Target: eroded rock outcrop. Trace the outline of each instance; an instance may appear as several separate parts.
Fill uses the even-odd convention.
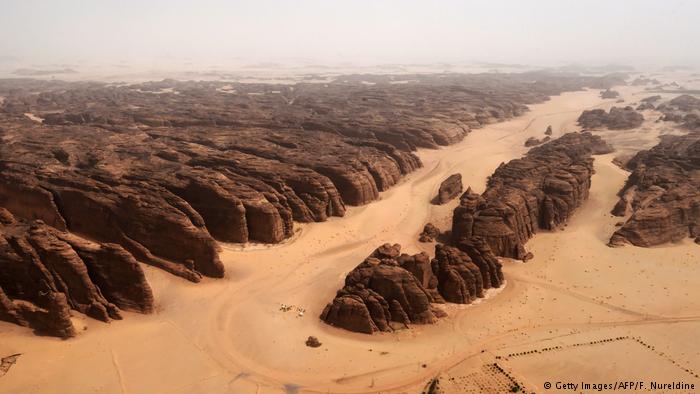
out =
[[[403,176],[422,166],[419,159],[411,152],[420,147],[432,148],[460,141],[470,129],[522,114],[530,104],[561,92],[604,83],[597,78],[530,73],[507,75],[411,75],[419,84],[395,85],[389,76],[344,76],[329,84],[268,85],[166,80],[118,87],[96,83],[71,83],[58,81],[0,80],[0,92],[5,98],[0,109],[3,140],[0,157],[9,164],[3,167],[5,195],[2,204],[20,218],[40,219],[61,230],[79,219],[63,217],[72,212],[59,212],[58,189],[66,173],[71,189],[91,190],[96,197],[116,191],[142,196],[157,207],[180,210],[196,228],[205,225],[208,233],[198,235],[202,255],[209,254],[212,238],[225,242],[278,242],[293,235],[293,222],[323,221],[332,216],[344,216],[346,205],[362,205],[374,200]],[[169,269],[195,281],[198,274],[221,276],[217,261],[189,255],[165,256],[162,251],[149,248],[150,239],[135,239],[140,246],[110,236],[109,241],[121,244],[139,257]],[[187,260],[194,260],[195,270],[181,269]],[[28,196],[24,199],[10,198],[18,193]],[[44,122],[31,121],[25,112]],[[367,77],[377,85],[362,84]],[[84,229],[86,236],[102,239]],[[191,227],[185,220],[178,225]]]
[[[643,76],[641,76],[636,78],[629,84],[632,86],[657,85],[661,84],[662,83],[658,80]]]
[[[619,97],[620,96],[619,92],[609,89],[604,90],[606,91],[601,91],[600,93],[600,97],[604,99],[614,99]]]
[[[440,184],[437,196],[433,200],[433,204],[440,205],[446,204],[446,203],[455,198],[461,194],[463,189],[462,180],[462,175],[458,173],[451,175]]]
[[[218,257],[218,247],[208,232],[200,215],[183,200],[165,189],[143,181],[129,182],[115,186],[104,180],[88,177],[77,171],[66,171],[59,173],[30,169],[23,165],[0,162],[0,206],[4,206],[18,218],[29,220],[38,219],[61,230],[66,230],[102,242],[119,244],[140,260],[191,280],[198,281],[202,275],[217,277],[223,276],[223,267]],[[16,201],[21,201],[24,192],[42,197],[34,200],[34,204],[15,209]]]
[[[346,75],[330,83],[282,85],[167,80],[128,85],[19,79],[0,80],[0,203],[19,224],[10,225],[18,244],[2,253],[37,267],[59,266],[63,271],[43,275],[55,280],[27,295],[19,291],[30,279],[1,260],[4,317],[63,336],[71,334],[67,318],[71,308],[103,320],[118,318],[119,308],[148,312],[153,304],[135,260],[146,263],[193,281],[225,275],[216,241],[277,243],[293,235],[295,222],[318,222],[345,215],[346,206],[366,204],[423,164],[413,152],[418,148],[433,148],[461,141],[472,129],[519,115],[527,111],[527,105],[545,100],[551,95],[588,86],[603,88],[619,82],[619,77],[584,77],[568,74],[526,73],[467,75],[450,74],[401,76],[416,83],[394,84],[394,76]],[[394,303],[389,310],[401,314]],[[66,293],[61,281],[73,290]]]
[[[323,311],[321,319],[330,324],[353,331],[371,334],[376,331],[392,331],[392,323],[398,323],[407,327],[409,323],[420,324],[434,323],[436,317],[430,305],[433,298],[423,285],[417,276],[401,266],[398,260],[400,256],[400,246],[387,244],[377,249],[366,260],[347,275],[344,286],[337,294],[335,298]],[[406,257],[402,260],[412,260],[415,269],[424,274],[422,279],[429,286],[432,279],[429,257],[423,254]]]
[[[661,120],[679,123],[685,128],[694,131],[700,131],[700,99],[690,95],[681,95],[667,102],[658,105],[657,110],[663,113]]]
[[[431,223],[427,223],[419,236],[419,242],[432,242],[436,240],[440,235],[440,230],[436,226]]]
[[[652,96],[646,97],[640,100],[640,104],[638,105],[636,109],[637,111],[650,110],[654,110],[655,108],[655,103],[661,100],[662,97],[659,95],[656,95]]]
[[[455,210],[453,216],[452,237],[455,244],[469,241],[475,237],[482,238],[496,255],[526,260],[533,256],[524,249],[525,242],[540,229],[552,230],[564,223],[587,197],[593,170],[592,155],[608,153],[613,150],[599,137],[583,131],[583,133],[569,133],[544,145],[531,149],[526,156],[500,165],[489,179],[486,190],[481,196],[468,189],[461,198],[460,205]]]
[[[612,107],[608,113],[604,109],[585,110],[578,119],[578,123],[583,127],[587,129],[594,129],[605,128],[613,130],[632,129],[641,126],[644,120],[644,116],[631,107],[629,106],[622,108],[616,107]]]
[[[463,245],[464,251],[452,246],[437,244],[435,251],[435,258],[431,260],[427,254],[421,253],[414,255],[401,254],[399,245],[385,244],[373,252],[366,260],[347,275],[344,287],[338,291],[333,301],[327,305],[321,315],[321,319],[329,324],[352,331],[370,334],[379,331],[391,331],[397,328],[407,327],[411,324],[431,324],[445,313],[430,304],[443,302],[468,303],[484,295],[484,289],[500,287],[503,281],[500,264],[486,244],[477,242]]]
[[[610,246],[619,246],[629,244],[646,247],[679,241],[689,237],[700,240],[700,134],[694,133],[686,136],[665,136],[659,144],[649,150],[640,152],[627,163],[627,168],[632,171],[624,187],[620,192],[620,200],[616,205],[613,213],[620,216],[631,214],[630,218],[611,236]]]
[[[652,103],[646,102],[642,102],[636,107],[636,111],[653,110],[655,109],[655,107]]]
[[[543,144],[551,140],[551,137],[547,136],[543,137],[545,138],[539,139],[538,139],[534,137],[530,137],[524,142],[524,146],[527,147],[531,147]]]
[[[107,322],[113,319],[121,319],[120,309],[149,313],[153,308],[153,297],[140,266],[126,250],[115,244],[103,244],[87,241],[49,226],[39,220],[30,223],[22,220],[17,220],[6,210],[0,207],[0,301],[0,319],[34,328],[39,333],[64,337],[74,336],[75,332],[69,318],[71,308],[96,319]]]

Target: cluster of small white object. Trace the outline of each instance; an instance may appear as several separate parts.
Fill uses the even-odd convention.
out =
[[[295,308],[295,306],[293,305],[289,305],[282,303],[284,304],[280,304],[280,306],[279,310],[283,312],[286,312],[291,310]],[[296,307],[297,315],[299,317],[303,317],[306,311],[305,308],[300,307]]]

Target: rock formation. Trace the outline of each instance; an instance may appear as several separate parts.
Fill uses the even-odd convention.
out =
[[[662,83],[659,80],[655,79],[647,78],[649,77],[640,76],[633,80],[630,84],[630,85],[635,86],[654,85],[658,85]]]
[[[630,218],[611,236],[610,246],[620,246],[628,243],[647,247],[672,242],[676,242],[688,237],[700,242],[700,134],[693,133],[685,136],[665,136],[659,144],[649,150],[640,152],[627,163],[627,168],[632,171],[624,187],[619,193],[620,199],[613,210],[613,214],[620,216],[631,214]]]
[[[651,110],[655,109],[655,107],[654,103],[658,101],[662,98],[660,95],[653,95],[655,96],[650,96],[642,99],[641,98],[640,103],[636,109],[638,111],[647,110]]]
[[[431,261],[427,254],[421,253],[412,256],[400,253],[400,245],[385,244],[373,252],[366,260],[347,275],[344,287],[338,291],[333,301],[327,305],[321,315],[321,319],[329,324],[352,331],[370,334],[379,331],[390,331],[413,324],[432,324],[445,313],[430,304],[437,302],[470,303],[476,298],[484,296],[484,289],[500,287],[503,281],[500,264],[486,244],[477,242],[463,245],[467,252],[452,246],[436,245],[435,258]]]
[[[366,260],[347,275],[344,286],[337,294],[332,303],[328,304],[321,315],[321,319],[330,324],[353,331],[371,334],[376,331],[392,331],[392,322],[407,326],[411,323],[418,324],[434,323],[436,317],[431,306],[433,298],[426,288],[433,279],[429,256],[422,254],[411,256],[400,256],[400,246],[386,244],[376,250]],[[420,278],[401,266],[398,257],[406,264],[410,264],[418,272],[423,274]]]
[[[306,346],[314,348],[320,347],[323,344],[314,336],[309,336],[305,342]]]
[[[655,109],[655,107],[652,103],[646,102],[642,102],[636,107],[636,111],[653,110]]]
[[[362,84],[359,76],[344,76],[331,84],[266,85],[165,81],[115,87],[96,83],[69,83],[57,81],[0,80],[0,95],[5,96],[0,115],[4,143],[1,148],[5,200],[18,191],[30,190],[37,203],[16,201],[7,208],[19,217],[41,220],[89,237],[119,243],[141,259],[196,281],[197,275],[221,276],[221,268],[214,255],[213,241],[276,243],[292,235],[294,222],[323,221],[332,216],[344,216],[346,205],[362,205],[374,200],[403,176],[421,166],[420,160],[411,152],[420,147],[432,148],[460,141],[470,129],[522,114],[527,104],[542,101],[549,95],[600,83],[597,78],[532,74],[502,76],[472,75],[414,76],[420,84],[395,85],[388,76],[368,76],[376,85]],[[98,229],[74,228],[82,224],[73,209],[59,212],[60,198],[70,192],[87,198],[89,189],[91,200],[115,215],[109,221],[122,214],[120,209],[138,197],[159,208],[161,217],[170,217],[182,236],[197,244],[198,255],[182,255],[180,250],[167,255],[145,233],[134,239],[131,234],[97,234]],[[195,270],[180,267],[188,260],[194,261]],[[146,209],[143,221],[158,220]],[[28,119],[27,112],[44,123]]]
[[[523,114],[529,104],[543,101],[552,95],[589,86],[599,89],[619,82],[619,76],[583,77],[569,74],[523,73],[467,75],[451,74],[401,76],[418,83],[394,84],[394,76],[345,75],[330,83],[283,85],[168,80],[124,85],[20,79],[0,80],[0,206],[11,221],[0,232],[5,241],[0,268],[3,319],[61,336],[71,336],[70,309],[104,320],[119,318],[119,308],[148,312],[152,307],[150,292],[135,261],[149,264],[195,282],[203,276],[223,277],[217,241],[277,243],[293,235],[295,222],[319,222],[344,215],[346,206],[367,204],[422,164],[413,152],[419,148],[433,148],[461,141],[471,129]],[[33,266],[32,274],[16,267]]]
[[[94,318],[107,322],[113,319],[121,319],[120,309],[148,313],[153,310],[153,297],[140,267],[134,258],[120,246],[87,241],[49,226],[39,220],[30,223],[15,219],[5,208],[0,208],[0,319],[33,328],[39,333],[63,337],[75,336],[75,330],[70,319],[70,309],[75,310]]]
[[[540,145],[551,140],[551,137],[547,136],[543,137],[545,138],[539,139],[538,139],[534,137],[530,137],[525,141],[524,146],[527,147],[531,147],[535,146]]]
[[[565,222],[588,195],[593,167],[592,155],[608,153],[613,151],[600,137],[584,132],[571,133],[533,149],[524,157],[501,165],[490,178],[485,192],[481,196],[468,189],[460,199],[460,204],[453,212],[452,245],[437,244],[432,262],[424,252],[414,255],[401,254],[399,245],[385,244],[373,252],[366,260],[347,275],[344,286],[324,309],[321,319],[329,324],[353,331],[368,333],[379,331],[391,331],[398,327],[434,322],[439,312],[429,304],[436,302],[469,303],[484,295],[484,289],[501,287],[504,279],[497,255],[527,260],[532,255],[525,251],[524,244],[539,229],[553,229]],[[426,225],[425,234],[434,232],[432,226]]]
[[[419,242],[433,242],[438,238],[440,234],[440,230],[435,226],[431,223],[427,223],[419,236]]]
[[[700,130],[700,99],[689,95],[681,95],[665,103],[658,105],[657,110],[663,113],[662,120],[669,121],[677,123],[681,123],[684,128],[695,131]]]
[[[578,123],[583,127],[587,129],[595,129],[606,128],[611,130],[632,129],[641,126],[644,120],[644,116],[628,106],[623,108],[613,107],[606,113],[603,109],[585,110],[578,119]]]
[[[460,195],[463,190],[462,179],[461,174],[456,173],[451,175],[440,184],[437,196],[433,200],[433,204],[439,205],[446,204],[446,203]]]
[[[649,96],[644,98],[640,100],[643,103],[652,103],[652,104],[662,99],[663,98],[659,95],[652,95],[654,96]]]
[[[585,132],[568,134],[530,150],[526,156],[500,165],[489,179],[486,191],[480,196],[469,189],[462,195],[459,206],[454,210],[452,232],[453,242],[458,245],[471,240],[475,237],[482,239],[496,255],[526,260],[533,256],[524,249],[525,242],[540,229],[551,230],[563,224],[587,197],[593,168],[591,155],[608,153],[613,150],[598,136]]]
[[[605,90],[600,92],[600,97],[604,99],[614,99],[619,97],[620,95],[618,91],[612,90],[608,88],[608,89]]]

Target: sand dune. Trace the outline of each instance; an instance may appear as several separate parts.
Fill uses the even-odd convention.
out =
[[[516,119],[474,131],[461,143],[441,149],[418,152],[425,165],[371,204],[350,209],[346,217],[301,226],[294,238],[278,245],[223,245],[222,260],[226,266],[227,278],[193,284],[149,267],[144,267],[156,298],[156,314],[149,316],[128,313],[128,319],[107,325],[76,315],[87,331],[70,341],[36,337],[26,330],[1,322],[0,355],[23,353],[10,372],[0,380],[0,392],[70,392],[178,393],[201,392],[328,392],[347,393],[384,392],[419,392],[430,379],[440,374],[443,389],[458,392],[478,388],[478,381],[509,381],[487,365],[497,362],[527,388],[541,390],[542,384],[556,374],[594,379],[611,379],[610,365],[635,357],[629,378],[635,378],[642,365],[646,374],[698,380],[678,367],[700,366],[700,350],[691,337],[700,325],[698,254],[696,245],[682,244],[664,248],[609,248],[605,245],[618,219],[608,215],[627,173],[612,164],[613,154],[597,157],[591,195],[564,231],[539,234],[526,245],[536,256],[529,263],[505,262],[506,287],[482,302],[466,306],[446,305],[449,316],[433,326],[417,326],[407,331],[369,336],[347,332],[323,324],[317,317],[344,281],[344,276],[378,245],[385,242],[400,243],[408,254],[423,250],[432,253],[432,245],[417,243],[418,234],[428,220],[446,230],[456,201],[440,207],[429,204],[443,178],[460,171],[464,184],[483,192],[486,178],[501,163],[526,153],[523,143],[529,137],[541,138],[547,126],[552,125],[554,136],[577,129],[575,121],[583,109],[610,107],[615,100],[600,100],[597,90],[562,94],[545,103],[532,106],[530,112]],[[651,146],[663,127],[648,122],[635,134],[601,132],[624,151]],[[582,347],[574,344],[621,336],[641,337],[645,343],[655,343],[656,353],[632,339]],[[517,357],[509,354],[555,346],[566,348],[549,354]],[[640,88],[619,89],[628,102],[644,97]],[[303,343],[310,334],[319,338],[323,346],[311,349]],[[572,366],[569,361],[583,352],[592,363]],[[608,347],[621,357],[606,359]],[[282,303],[295,306],[288,312],[279,311]],[[657,353],[662,352],[673,359],[673,364]]]

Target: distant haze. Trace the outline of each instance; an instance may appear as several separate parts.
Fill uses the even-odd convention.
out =
[[[87,62],[158,66],[174,63],[185,63],[203,66],[268,62],[305,62],[309,64],[482,62],[538,65],[589,64],[628,64],[637,66],[700,65],[698,42],[700,38],[700,1],[688,0],[586,0],[394,1],[279,1],[156,0],[76,1],[0,0],[0,62],[35,66],[72,67]]]

